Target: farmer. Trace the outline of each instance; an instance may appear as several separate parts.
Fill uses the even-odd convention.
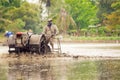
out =
[[[48,19],[48,24],[44,27],[43,31],[43,35],[44,33],[46,37],[50,44],[52,48],[53,51],[54,47],[53,40],[58,33],[59,32],[57,26],[52,23],[52,19]]]
[[[13,40],[14,37],[12,32],[8,31],[6,31],[4,35],[6,38],[6,40],[7,46],[11,40]]]
[[[9,37],[13,36],[13,33],[9,31],[6,31],[5,33],[5,37],[9,38]]]

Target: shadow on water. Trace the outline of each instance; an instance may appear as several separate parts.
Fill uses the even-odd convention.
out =
[[[10,61],[4,64],[5,63],[0,63],[0,80],[120,80],[120,60],[94,60],[96,61],[90,60],[77,60],[69,59],[71,60],[64,59],[60,59],[54,60],[56,59],[50,60],[45,59],[39,62],[28,62],[14,61]]]

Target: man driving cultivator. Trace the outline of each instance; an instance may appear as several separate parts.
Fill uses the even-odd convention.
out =
[[[57,26],[53,24],[52,23],[52,19],[48,19],[48,24],[44,27],[43,32],[43,34],[45,34],[47,40],[50,44],[52,48],[53,51],[54,48],[53,40],[54,38],[58,33],[59,32]]]
[[[48,44],[49,42],[53,50],[54,47],[53,42],[53,40],[55,36],[56,35],[58,34],[58,30],[57,26],[52,24],[52,19],[50,19],[49,18],[48,23],[44,28],[44,29],[43,33],[45,33],[40,35],[38,34],[34,34],[30,31],[26,33],[27,32],[18,32],[12,36],[7,38],[9,39],[7,40],[9,48],[9,53],[15,52],[16,53],[23,53],[21,52],[26,53],[26,52],[31,53],[44,54],[50,52],[51,50],[49,45]]]

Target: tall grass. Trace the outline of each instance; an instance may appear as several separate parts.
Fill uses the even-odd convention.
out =
[[[83,37],[85,36],[80,37],[70,36],[70,39],[73,40],[120,40],[120,37],[113,37],[115,36],[107,37]]]

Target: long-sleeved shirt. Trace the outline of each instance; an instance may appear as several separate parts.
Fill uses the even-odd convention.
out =
[[[55,35],[59,33],[58,29],[56,25],[51,25],[51,27],[49,27],[46,25],[43,30],[43,34],[47,35],[48,36]]]

